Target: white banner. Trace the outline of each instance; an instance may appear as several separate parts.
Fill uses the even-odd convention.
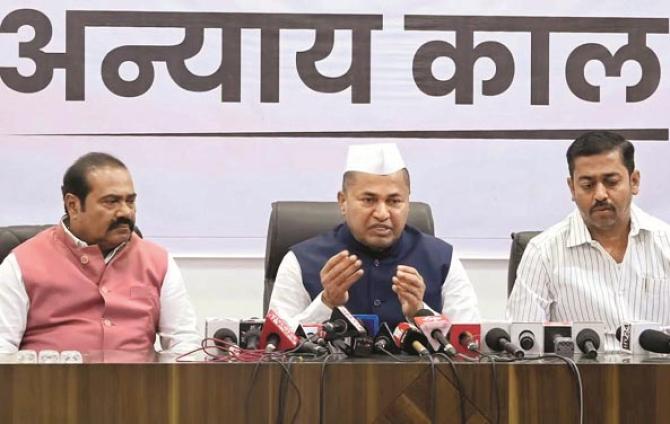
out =
[[[489,2],[479,1],[447,5],[432,1],[313,2],[210,1],[114,2],[59,2],[6,0],[0,7],[0,173],[5,201],[0,210],[0,225],[55,222],[62,208],[58,189],[65,168],[80,154],[98,149],[116,154],[130,166],[140,195],[139,223],[145,233],[183,255],[262,255],[270,203],[277,200],[335,200],[347,143],[397,140],[411,170],[413,198],[433,205],[438,235],[455,244],[465,256],[506,257],[510,231],[546,228],[572,209],[566,184],[565,148],[574,137],[586,129],[616,129],[636,142],[643,183],[639,204],[663,219],[670,220],[670,205],[660,183],[668,180],[668,83],[663,71],[670,68],[669,5],[664,2],[640,5],[619,1],[567,1],[554,4],[509,0],[492,9]]]

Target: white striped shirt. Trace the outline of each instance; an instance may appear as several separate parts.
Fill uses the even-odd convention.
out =
[[[531,240],[526,249],[518,267],[516,282],[507,304],[507,318],[516,321],[600,321],[605,323],[606,329],[605,350],[619,350],[619,345],[614,335],[616,330],[622,323],[635,320],[645,320],[670,325],[670,226],[644,212],[635,205],[631,205],[631,227],[626,251],[622,263],[617,263],[598,241],[593,240],[578,210],[576,210],[562,221]]]

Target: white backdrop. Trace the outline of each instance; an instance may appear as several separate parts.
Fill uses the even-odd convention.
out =
[[[348,143],[397,141],[412,173],[413,199],[432,204],[438,235],[454,243],[465,257],[506,257],[510,231],[545,228],[563,217],[572,207],[565,181],[567,170],[564,154],[572,135],[553,131],[608,128],[629,130],[636,141],[638,166],[643,175],[639,204],[664,220],[670,220],[670,204],[663,185],[670,180],[667,106],[670,96],[664,71],[670,68],[668,25],[670,6],[664,2],[651,3],[566,1],[556,5],[510,0],[494,9],[487,2],[473,1],[466,4],[387,1],[355,2],[243,1],[86,2],[88,11],[142,11],[144,17],[158,11],[176,12],[161,28],[119,26],[116,14],[105,15],[106,26],[86,24],[84,58],[79,63],[74,48],[76,37],[65,34],[83,4],[75,1],[58,2],[5,0],[0,7],[0,20],[14,11],[30,7],[30,18],[44,14],[54,30],[42,49],[52,61],[32,62],[17,47],[31,41],[36,32],[44,35],[44,23],[12,30],[9,18],[0,29],[0,74],[7,76],[14,69],[25,78],[51,62],[53,78],[40,88],[34,81],[6,78],[0,81],[0,181],[3,190],[0,225],[55,222],[62,211],[59,189],[63,171],[77,156],[92,150],[115,153],[130,166],[139,195],[139,224],[147,236],[160,242],[180,256],[262,256],[271,201],[280,200],[335,200]],[[232,87],[228,80],[205,92],[188,91],[177,84],[161,59],[149,62],[156,73],[147,91],[125,98],[104,82],[102,64],[109,53],[120,46],[169,46],[173,46],[183,41],[190,12],[202,12],[216,21],[217,13],[247,13],[262,21],[273,22],[274,14],[321,14],[326,23],[336,14],[368,14],[383,26],[371,31],[369,74],[369,99],[355,101],[352,87],[331,93],[313,91],[299,75],[296,54],[310,49],[315,41],[314,16],[294,16],[303,29],[279,29],[277,98],[270,102],[261,97],[261,29],[241,29],[239,100],[222,101],[222,86]],[[471,101],[456,100],[455,92],[432,97],[421,90],[413,75],[413,60],[419,47],[436,39],[463,47],[453,30],[420,31],[404,29],[409,15],[426,15],[434,23],[446,17],[469,15],[475,46],[488,41],[501,42],[514,59],[513,81],[497,95],[483,95],[481,82],[512,68],[497,66],[491,58],[480,58],[474,65]],[[621,66],[621,76],[606,74],[602,63],[594,60],[584,66],[585,81],[601,88],[599,101],[581,99],[567,84],[566,62],[573,51],[586,43],[601,44],[614,54],[645,28],[650,29],[645,44],[657,59],[658,72],[632,57]],[[522,30],[477,30],[488,17],[525,18],[514,25],[539,25],[540,18],[565,17],[548,36],[547,94],[545,104],[531,104],[531,32]],[[220,25],[194,25],[205,36],[201,51],[184,62],[196,79],[216,72],[221,64],[230,71],[230,56],[222,55],[222,29],[244,19],[237,15]],[[352,30],[336,29],[332,54],[315,64],[318,72],[334,78],[346,72],[352,64]],[[455,78],[456,62],[443,56],[427,67],[439,81]],[[636,101],[626,98],[626,89],[642,79],[659,85]],[[121,79],[129,82],[140,76],[138,65],[126,60],[117,71]],[[65,79],[75,80],[79,68],[86,93],[76,100]],[[578,20],[589,17],[609,18],[602,21]],[[617,19],[648,17],[651,21]],[[647,51],[637,45],[632,54]],[[468,92],[468,83],[457,88]],[[512,135],[501,130],[520,130]]]

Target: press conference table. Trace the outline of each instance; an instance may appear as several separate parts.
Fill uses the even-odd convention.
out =
[[[286,379],[285,389],[281,390],[284,372],[278,363],[175,363],[175,356],[116,352],[95,352],[84,355],[84,364],[16,364],[13,355],[0,356],[0,423],[277,423],[279,400],[283,398],[283,422],[290,423],[294,412],[298,411],[296,423],[319,423],[322,362],[291,362],[290,372],[299,392],[301,404],[298,410],[298,394]],[[560,362],[499,363],[495,365],[496,386],[491,363],[457,362],[456,367],[466,393],[465,410],[468,423],[495,423],[497,412],[501,423],[575,423],[578,417],[578,404],[575,379],[568,366]],[[400,363],[385,357],[375,357],[329,361],[325,370],[323,423],[430,423],[431,369],[427,362]],[[670,416],[670,358],[609,355],[594,361],[575,358],[582,375],[584,391],[584,423],[661,422]],[[459,422],[459,398],[451,367],[444,361],[436,366],[436,415],[438,423]],[[499,397],[499,408],[493,391],[497,385]],[[244,405],[250,388],[249,404]]]

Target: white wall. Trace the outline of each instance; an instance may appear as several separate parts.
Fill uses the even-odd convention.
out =
[[[227,316],[245,318],[262,315],[264,260],[260,258],[177,258],[176,259],[184,275],[188,291],[197,313],[199,329],[203,331],[205,317]],[[507,259],[464,259],[463,263],[477,293],[483,318],[499,319],[504,317],[507,281]]]

